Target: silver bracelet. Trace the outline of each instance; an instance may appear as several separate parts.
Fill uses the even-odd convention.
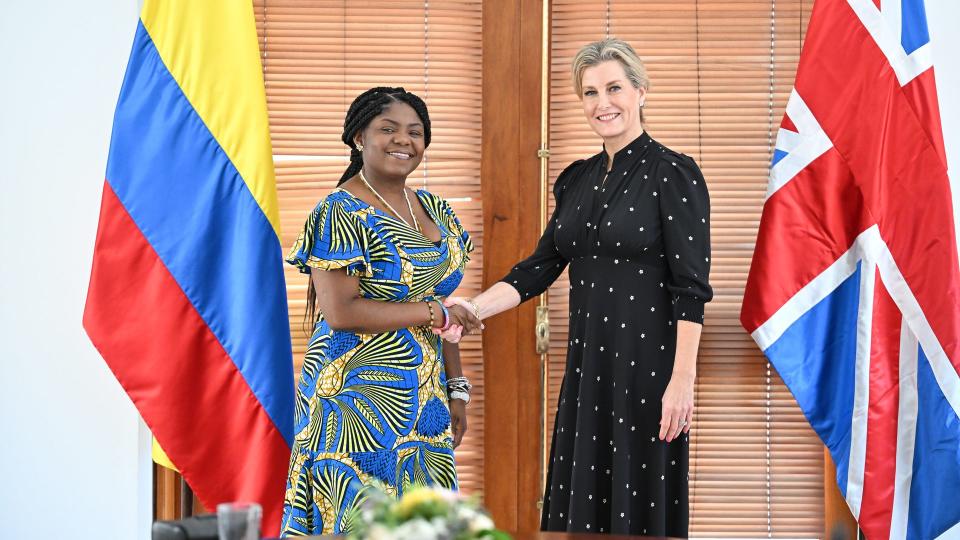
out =
[[[448,379],[446,385],[448,390],[461,389],[468,391],[473,388],[469,381],[466,377],[461,376]]]
[[[468,404],[470,400],[470,394],[466,392],[460,391],[453,391],[449,393],[449,400],[458,399],[464,401],[465,404]]]

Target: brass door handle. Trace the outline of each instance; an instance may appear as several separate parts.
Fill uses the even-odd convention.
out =
[[[539,354],[545,354],[549,351],[550,337],[549,310],[548,306],[538,306],[536,314],[537,320],[535,328],[536,340],[536,352]]]

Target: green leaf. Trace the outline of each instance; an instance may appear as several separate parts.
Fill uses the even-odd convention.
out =
[[[355,398],[354,402],[361,415],[377,430],[382,433],[384,432],[384,427],[374,411],[366,401]]]
[[[357,373],[357,376],[362,379],[370,381],[381,382],[400,382],[404,378],[396,374],[377,370],[368,370]]]
[[[328,449],[332,448],[336,434],[338,425],[337,416],[332,410],[327,417],[326,435],[324,448]]]

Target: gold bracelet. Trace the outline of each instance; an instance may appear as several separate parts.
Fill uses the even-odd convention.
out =
[[[480,319],[480,308],[476,302],[475,302],[471,299],[466,299],[466,301],[473,309],[475,315],[478,320]]]
[[[425,302],[428,307],[430,319],[429,324],[430,328],[434,327],[435,323],[435,316],[434,309],[431,302],[427,301],[429,302]]]

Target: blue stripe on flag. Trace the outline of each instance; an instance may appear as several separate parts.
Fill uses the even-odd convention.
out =
[[[772,160],[771,167],[775,166],[778,162],[788,155],[788,152],[774,148],[774,152]]]
[[[854,395],[857,324],[861,267],[858,262],[857,270],[830,294],[802,316],[772,345],[764,351],[792,392],[809,422],[830,450],[836,463],[838,483],[845,494],[850,448],[850,438]]]
[[[917,375],[918,407],[917,427],[910,498],[907,539],[928,539],[935,538],[960,521],[960,505],[957,500],[960,487],[960,420],[947,401],[935,378],[929,363],[921,348],[919,355]]]
[[[173,79],[141,22],[138,27],[116,113],[106,178],[124,206],[198,312],[220,342],[288,444],[293,444],[293,410],[292,359],[281,247],[272,226],[237,171]],[[171,363],[202,361],[196,358],[171,358]]]
[[[930,41],[924,4],[924,0],[902,0],[902,26],[901,43],[907,54],[911,54],[916,50]]]

